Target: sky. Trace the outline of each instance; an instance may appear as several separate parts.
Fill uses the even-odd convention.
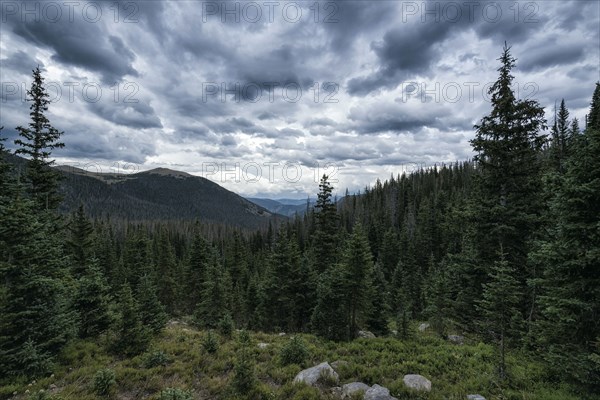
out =
[[[550,124],[554,117],[554,104],[564,98],[572,117],[578,117],[582,126],[596,82],[600,80],[600,1],[582,1],[334,1],[16,1],[0,0],[0,124],[11,141],[16,137],[15,126],[28,124],[29,105],[25,100],[33,67],[41,67],[52,102],[48,112],[51,124],[63,132],[64,148],[53,152],[57,164],[75,166],[93,172],[133,173],[163,166],[205,177],[247,197],[305,198],[318,192],[318,177],[328,173],[338,193],[355,192],[394,175],[437,164],[466,160],[473,156],[469,142],[474,136],[473,126],[491,109],[487,90],[497,77],[498,59],[506,42],[517,60],[514,87],[519,99],[537,99],[544,108]]]

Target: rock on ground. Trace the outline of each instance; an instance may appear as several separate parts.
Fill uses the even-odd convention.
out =
[[[447,337],[449,341],[455,344],[460,344],[460,345],[464,344],[464,336],[458,335],[448,335],[448,337]]]
[[[369,339],[376,338],[375,334],[369,331],[358,331],[358,337],[361,338],[365,338]]]
[[[470,400],[487,400],[484,397],[478,394],[469,394],[471,395],[467,395],[467,399]]]
[[[349,397],[353,394],[361,390],[365,392],[371,388],[367,385],[361,382],[351,382],[353,383],[349,383],[342,386],[342,392],[344,397]]]
[[[430,327],[430,324],[428,323],[423,323],[419,325],[418,329],[420,332],[424,332],[426,330]]]
[[[268,343],[264,343],[262,342],[257,344],[258,348],[263,349],[267,348],[269,345]]]
[[[408,374],[403,377],[403,381],[405,385],[409,388],[416,390],[429,392],[431,389],[431,382],[426,378],[420,375],[414,374]]]
[[[339,377],[338,375],[329,364],[328,362],[324,362],[318,365],[304,370],[298,373],[294,379],[294,383],[303,382],[313,387],[318,381],[322,373],[323,374],[328,373],[332,376],[335,381],[339,381]]]
[[[379,385],[375,384],[365,392],[364,400],[397,400],[396,398],[391,396],[388,389]]]

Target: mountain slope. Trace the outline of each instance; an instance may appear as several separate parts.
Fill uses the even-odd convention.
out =
[[[207,179],[172,170],[161,168],[134,174],[96,174],[73,168],[60,168],[65,177],[61,186],[64,194],[63,209],[70,210],[84,204],[88,213],[94,217],[108,216],[133,220],[195,219],[252,228],[266,225],[271,219],[279,217],[264,208],[255,204]]]
[[[284,215],[289,217],[296,215],[294,214],[303,215],[306,211],[307,207],[306,200],[284,200],[286,199],[277,200],[261,198],[248,198],[248,200],[268,210],[273,213]],[[314,202],[311,202],[311,208],[314,204]]]

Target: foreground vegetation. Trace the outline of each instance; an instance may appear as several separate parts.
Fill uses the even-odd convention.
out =
[[[509,386],[500,388],[494,362],[494,347],[468,339],[464,345],[456,345],[443,340],[432,332],[418,332],[415,324],[410,331],[415,333],[406,339],[393,338],[357,339],[348,343],[338,343],[324,340],[312,335],[299,335],[307,353],[302,362],[283,365],[282,350],[291,340],[290,335],[251,333],[248,344],[241,344],[243,333],[233,332],[231,336],[213,333],[217,341],[217,350],[212,354],[206,347],[207,333],[184,323],[172,323],[154,339],[148,352],[132,358],[120,358],[107,351],[106,336],[98,341],[76,341],[66,347],[60,357],[60,363],[53,377],[40,378],[32,384],[24,379],[0,388],[0,398],[20,400],[39,399],[70,400],[92,400],[104,398],[123,399],[235,399],[239,398],[260,399],[335,399],[326,387],[315,388],[293,383],[293,379],[300,370],[324,361],[333,362],[341,360],[336,369],[340,376],[340,384],[356,381],[386,386],[397,399],[465,399],[467,394],[480,393],[488,399],[566,400],[584,398],[572,393],[573,388],[556,386],[541,364],[518,353],[509,353],[507,360],[511,373]],[[236,391],[235,377],[242,347],[247,346],[253,379],[250,391],[241,394]],[[404,388],[402,377],[409,373],[419,373],[432,380],[432,391],[428,393],[416,393]],[[109,384],[106,396],[97,394],[102,382],[99,372],[106,369],[114,372],[115,384]],[[182,397],[167,397],[167,388],[178,389]],[[258,343],[269,344],[264,348],[259,348]]]

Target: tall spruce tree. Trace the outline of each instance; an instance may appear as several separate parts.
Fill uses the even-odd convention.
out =
[[[26,128],[21,126],[16,128],[22,139],[16,139],[15,144],[19,146],[15,153],[26,155],[29,159],[26,171],[27,188],[36,205],[42,209],[52,210],[57,208],[61,200],[58,190],[59,173],[50,168],[55,161],[50,159],[52,149],[64,147],[64,143],[60,142],[60,138],[63,133],[52,126],[46,115],[50,102],[48,93],[44,85],[44,79],[38,66],[33,72],[33,81],[31,87],[27,92],[27,100],[31,102],[30,111],[31,120]]]
[[[535,100],[517,100],[512,87],[513,78],[512,71],[515,66],[515,60],[512,56],[509,47],[505,45],[500,61],[499,78],[490,88],[492,107],[490,114],[482,118],[480,124],[475,126],[476,135],[471,143],[476,154],[477,172],[470,208],[478,254],[476,262],[482,265],[494,265],[498,259],[497,248],[502,247],[505,254],[504,261],[514,268],[521,290],[523,312],[529,312],[532,305],[532,296],[526,290],[526,281],[532,277],[526,263],[532,235],[539,225],[541,208],[539,192],[541,188],[540,152],[546,138],[541,132],[546,128],[543,109]],[[475,293],[481,293],[481,285],[485,282],[474,282],[474,287],[467,288]]]
[[[315,207],[316,213],[316,229],[313,246],[315,250],[315,261],[318,273],[322,273],[337,261],[337,255],[338,251],[337,246],[338,241],[337,239],[338,229],[337,224],[338,218],[336,205],[332,200],[332,194],[333,188],[328,179],[330,179],[324,174],[320,181],[319,190]]]
[[[343,256],[343,265],[346,271],[344,274],[345,281],[343,291],[347,294],[349,338],[353,338],[357,335],[361,322],[366,322],[369,316],[371,303],[371,298],[373,287],[373,266],[372,255],[367,237],[364,233],[361,225],[357,224],[354,228],[353,232],[347,243]]]
[[[83,338],[95,337],[102,333],[107,331],[113,322],[114,316],[111,308],[112,297],[110,294],[110,288],[102,272],[97,264],[97,260],[90,260],[84,273],[78,281],[78,286],[74,300],[74,307],[77,313],[79,324],[79,336]]]

